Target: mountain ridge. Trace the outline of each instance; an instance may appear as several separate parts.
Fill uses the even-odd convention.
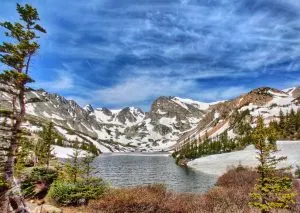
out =
[[[109,109],[104,107],[100,108],[95,108],[91,105],[87,105],[82,107],[72,100],[68,100],[61,95],[48,93],[44,90],[30,90],[27,94],[27,99],[35,99],[38,101],[27,104],[27,114],[31,116],[53,122],[57,131],[64,139],[64,144],[71,145],[74,140],[79,138],[81,143],[92,143],[103,152],[108,152],[149,151],[155,151],[170,150],[177,144],[182,142],[183,138],[198,136],[204,134],[204,130],[210,132],[210,128],[215,130],[210,136],[220,133],[227,128],[230,117],[234,110],[241,110],[249,108],[254,113],[260,110],[273,112],[276,108],[276,115],[278,108],[284,109],[290,106],[294,106],[297,110],[299,105],[300,87],[289,88],[285,90],[280,90],[268,87],[260,87],[230,100],[208,103],[172,96],[161,96],[154,100],[149,111],[145,112],[137,107],[126,107],[122,109],[116,110]],[[40,131],[42,125],[27,121],[25,127],[34,133]],[[7,94],[1,93],[0,98],[0,104],[1,108],[9,108],[10,103]],[[273,108],[269,107],[273,104]],[[278,104],[277,108],[274,104]],[[215,126],[211,126],[213,122]]]
[[[249,92],[227,101],[215,105],[211,107],[209,112],[207,112],[206,116],[200,121],[199,125],[192,130],[183,134],[178,140],[177,147],[180,147],[189,141],[205,137],[206,135],[211,138],[215,137],[225,131],[228,131],[229,137],[233,138],[237,135],[232,124],[232,120],[236,112],[241,113],[245,111],[249,111],[248,122],[250,125],[255,126],[255,121],[258,116],[264,116],[266,123],[278,118],[281,110],[285,114],[292,110],[296,111],[300,109],[299,94],[300,87],[296,87],[280,90],[269,87],[261,87],[252,90]]]

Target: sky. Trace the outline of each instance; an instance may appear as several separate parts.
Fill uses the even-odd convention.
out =
[[[36,82],[30,86],[34,88],[43,88],[52,93],[57,93],[67,98],[77,101],[80,105],[91,104],[95,107],[121,108],[134,105],[148,111],[152,102],[159,96],[177,96],[207,102],[233,98],[252,89],[263,86],[268,86],[282,89],[300,85],[300,0],[75,0],[0,0],[0,20],[18,21],[18,16],[14,7],[17,2],[23,4],[27,3],[37,8],[40,14],[41,24],[47,30],[47,34],[40,37],[41,48],[32,61],[30,73]],[[0,28],[0,42],[5,41],[4,31]]]

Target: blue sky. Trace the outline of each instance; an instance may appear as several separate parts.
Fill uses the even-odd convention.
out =
[[[90,103],[97,107],[105,106],[112,108],[135,106],[148,110],[152,101],[159,96],[178,96],[203,101],[211,101],[229,99],[259,86],[270,86],[280,89],[300,85],[300,0],[294,0],[103,0],[30,0],[26,1],[1,0],[0,20],[16,20],[15,2],[28,3],[38,8],[43,26],[47,29],[48,33],[41,38],[41,49],[33,61],[30,73],[37,82],[31,86],[37,88],[41,87],[49,91],[58,93],[83,105]],[[0,41],[4,41],[3,30],[0,30]]]

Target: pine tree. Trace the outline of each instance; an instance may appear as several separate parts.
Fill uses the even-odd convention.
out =
[[[227,131],[224,131],[221,135],[220,140],[221,138],[221,142],[223,146],[222,151],[226,152],[231,150],[228,149],[230,149],[229,146],[229,140]]]
[[[300,136],[300,109],[298,109],[296,115],[296,132],[299,134],[296,136],[299,140]]]
[[[298,165],[297,164],[295,173],[296,177],[300,179],[300,166]]]
[[[294,201],[294,195],[292,188],[292,179],[285,174],[289,168],[286,168],[278,170],[277,167],[278,163],[286,159],[286,157],[282,157],[276,158],[273,154],[277,152],[276,139],[276,135],[273,129],[266,128],[264,125],[264,121],[262,117],[258,117],[257,126],[253,133],[253,138],[255,146],[258,152],[258,156],[257,158],[259,162],[258,171],[259,176],[258,183],[255,188],[255,192],[250,194],[252,201],[248,204],[255,207],[260,209],[262,213],[268,213],[272,209],[283,208],[288,209]]]
[[[293,137],[296,132],[296,115],[294,109],[292,108],[289,114],[288,121],[288,133],[290,137],[290,139],[293,139]]]
[[[5,170],[5,179],[11,188],[17,188],[14,179],[14,167],[16,160],[18,149],[18,143],[20,140],[21,125],[24,119],[25,113],[25,98],[26,84],[33,81],[29,75],[29,71],[31,59],[40,47],[37,41],[39,37],[36,32],[47,33],[41,26],[36,23],[40,20],[39,15],[36,9],[27,4],[24,7],[17,3],[17,12],[19,13],[21,22],[13,23],[7,21],[0,23],[0,26],[6,29],[5,35],[8,37],[10,42],[3,42],[0,46],[0,61],[9,69],[0,74],[0,83],[2,84],[1,91],[8,93],[12,96],[11,105],[12,114],[11,119],[12,120],[11,127],[12,136],[11,138],[8,157]],[[3,192],[4,194],[4,202],[6,206],[4,212],[8,211],[6,204],[10,202],[13,209],[25,209],[25,205],[22,198],[16,190],[14,190],[8,194],[8,190]]]
[[[53,157],[52,155],[53,149],[51,146],[56,143],[55,142],[53,127],[53,123],[51,122],[50,122],[43,128],[43,132],[42,133],[41,138],[38,142],[36,150],[36,154],[38,162],[38,164],[47,166],[48,169],[50,162],[50,161]]]
[[[20,173],[24,168],[24,167],[28,166],[29,156],[30,158],[30,152],[33,148],[33,144],[27,139],[29,138],[23,137],[20,140],[20,144],[19,149],[17,155],[18,161],[16,162],[14,170],[16,175],[20,175]]]
[[[91,179],[93,173],[94,174],[96,173],[94,172],[96,168],[95,167],[94,168],[92,164],[96,157],[97,156],[91,153],[86,153],[83,158],[82,161],[82,169],[84,177],[87,182]]]
[[[283,112],[280,108],[279,117],[279,127],[281,131],[281,137],[283,137],[283,132],[285,125],[285,117]]]
[[[69,180],[71,181],[75,184],[80,176],[82,175],[83,171],[82,167],[81,169],[80,161],[79,156],[80,158],[81,151],[79,148],[79,142],[77,138],[75,142],[74,141],[73,151],[72,155],[69,155],[70,159],[67,160],[65,166],[65,172]]]

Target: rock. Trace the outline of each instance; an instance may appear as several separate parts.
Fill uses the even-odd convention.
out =
[[[187,167],[187,165],[190,160],[186,158],[182,159],[180,159],[177,164],[180,166],[185,167]]]
[[[159,134],[163,136],[173,131],[172,130],[170,127],[169,127],[162,124],[159,124],[155,125],[153,129],[154,131],[159,133]]]
[[[41,200],[37,200],[36,203],[37,205],[41,205],[45,203],[45,202],[42,198]]]
[[[43,205],[36,207],[33,211],[33,213],[62,213],[62,210],[54,206],[47,204],[43,204]]]
[[[142,118],[146,115],[145,114],[141,109],[132,107],[127,107],[123,109],[116,115],[116,119],[120,122],[124,124],[127,122],[133,123],[137,121],[137,118]]]

